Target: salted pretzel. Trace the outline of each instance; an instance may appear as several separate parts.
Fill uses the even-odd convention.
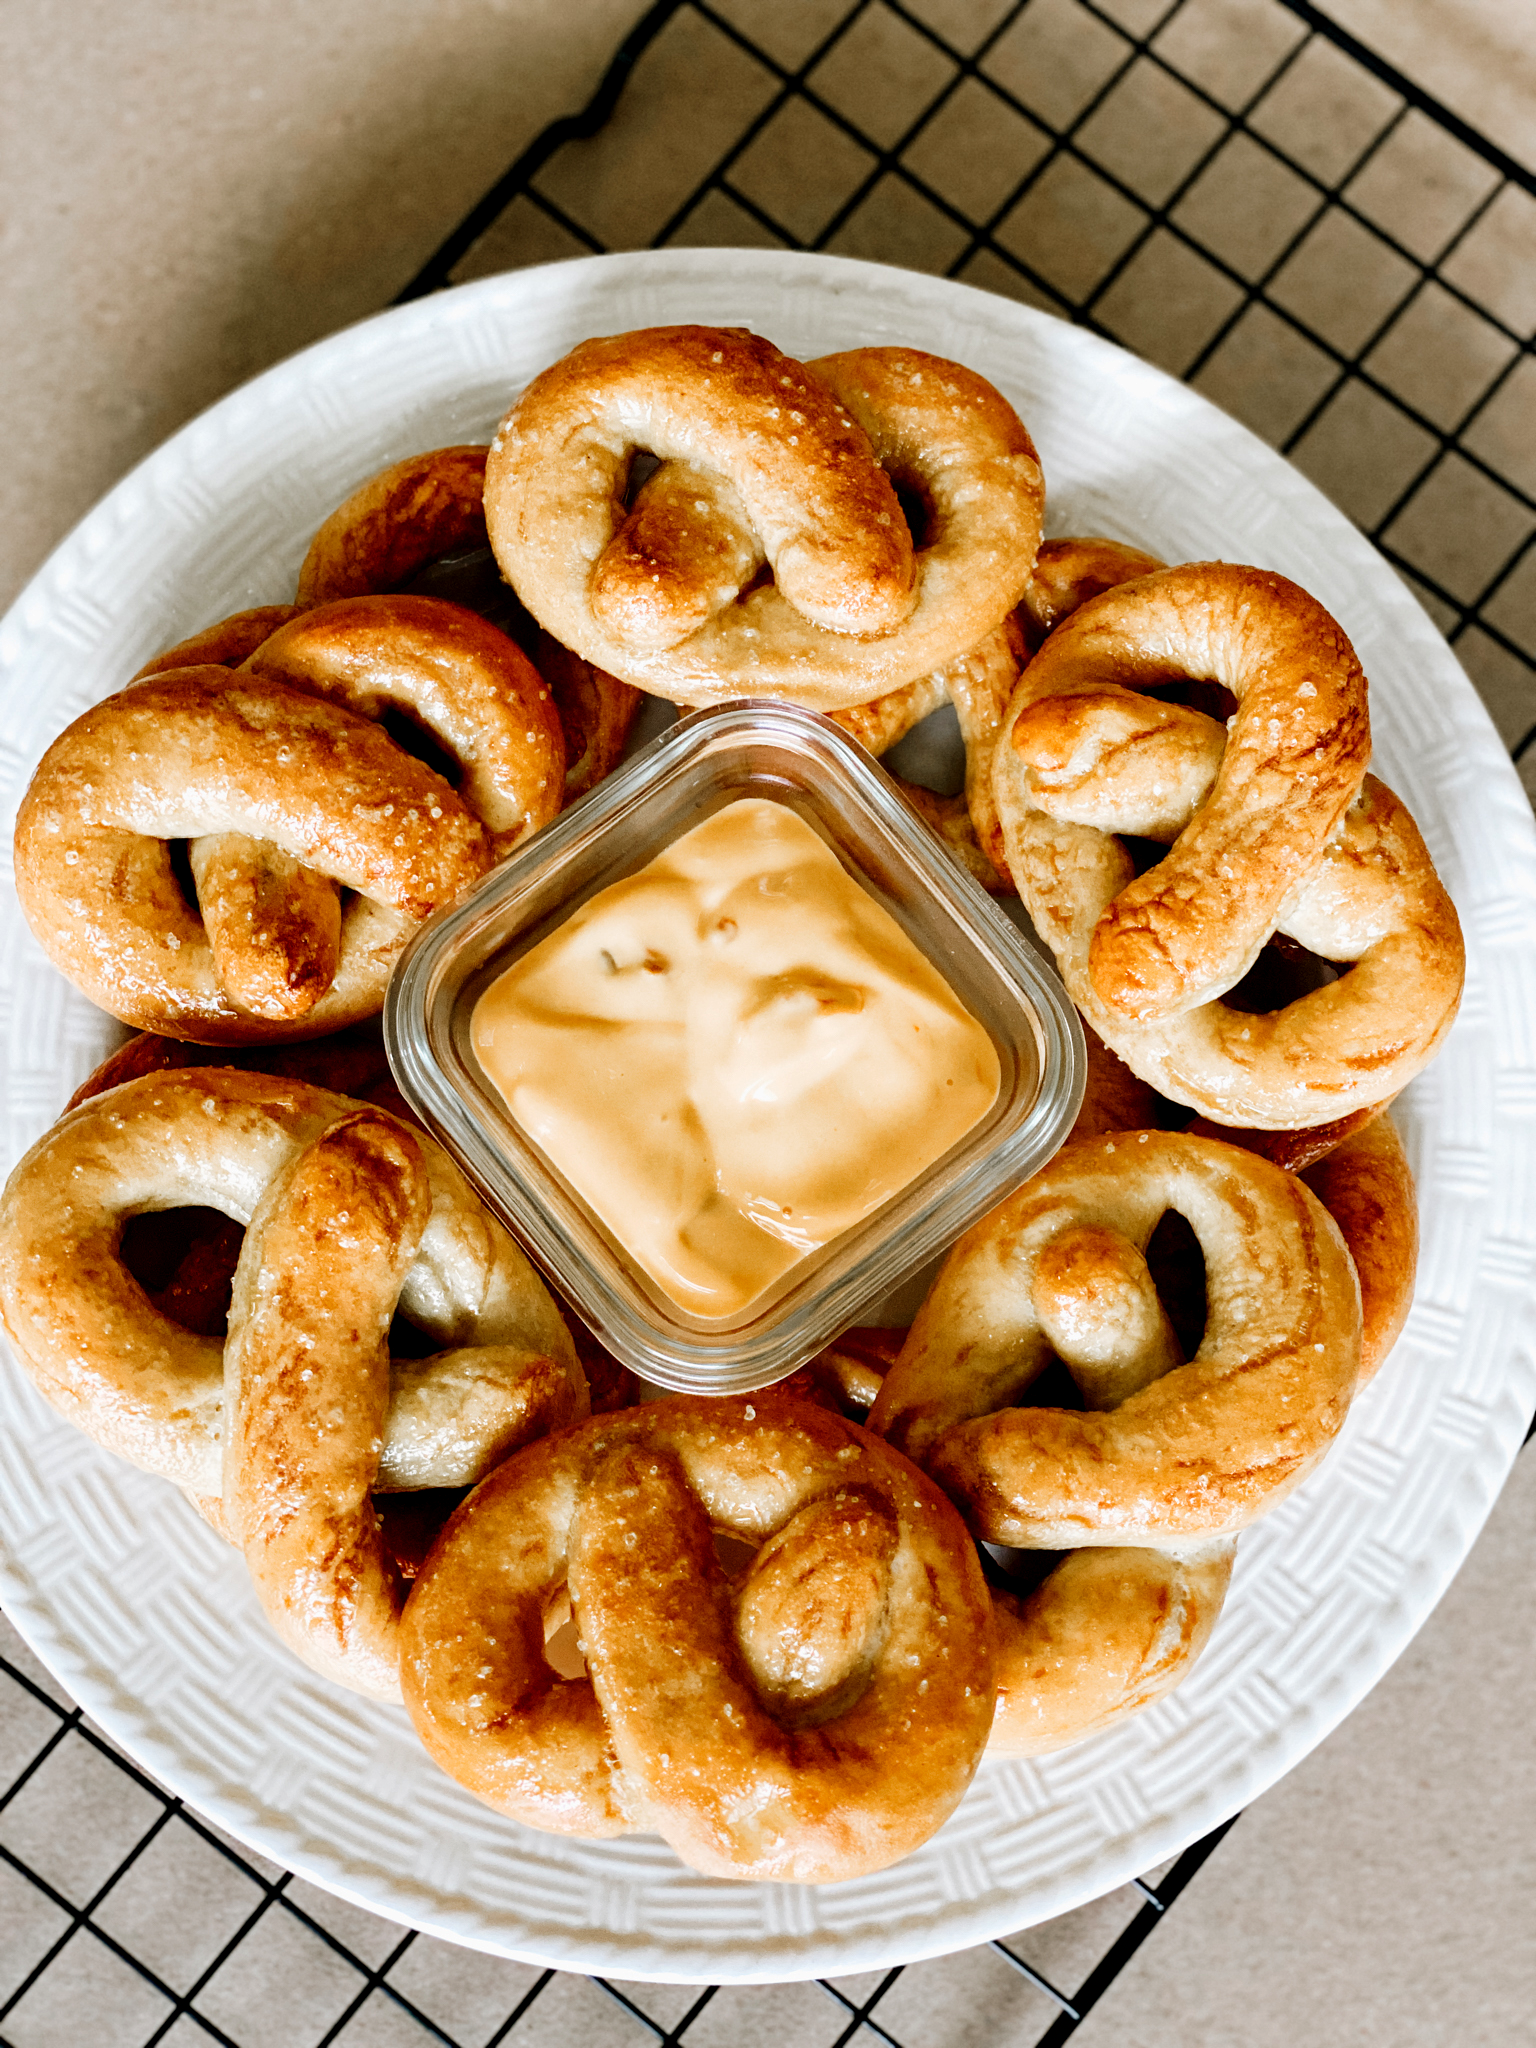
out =
[[[992,1748],[1004,1754],[1042,1754],[1105,1728],[1181,1683],[1208,1638],[1227,1592],[1236,1533],[1298,1482],[1332,1442],[1354,1390],[1360,1355],[1360,1295],[1337,1226],[1293,1176],[1227,1145],[1152,1130],[1080,1139],[962,1240],[947,1259],[869,1418],[940,1480],[981,1538],[1012,1547],[1070,1552],[1031,1594],[996,1590],[1000,1688]],[[1208,1310],[1204,1337],[1188,1362],[1147,1270],[1146,1251],[1156,1225],[1170,1206],[1191,1222],[1205,1257]],[[1067,1366],[1087,1411],[1012,1406],[1056,1358]]]
[[[1358,1379],[1361,1319],[1356,1277],[1337,1226],[1306,1186],[1266,1161],[1225,1144],[1154,1130],[1076,1141],[958,1242],[935,1281],[873,1411],[871,1424],[924,1465],[965,1507],[974,1531],[986,1540],[1023,1548],[1072,1548],[1120,1543],[1153,1547],[1232,1534],[1264,1512],[1311,1470],[1337,1433]],[[1204,1255],[1208,1309],[1204,1336],[1188,1363],[1146,1271],[1145,1245],[1169,1208],[1188,1219]],[[1066,1359],[1090,1412],[1010,1407],[1056,1355]]]
[[[563,752],[557,721],[535,672],[507,637],[465,609],[428,598],[365,598],[303,612],[262,642],[240,671],[209,665],[154,675],[88,711],[45,754],[17,818],[16,867],[23,907],[51,958],[90,997],[128,1022],[207,1043],[245,1043],[326,1032],[379,1009],[390,969],[413,928],[559,808]],[[400,745],[379,721],[392,709],[426,730],[458,766],[459,790]],[[186,840],[198,911],[189,906],[172,864],[171,841]]]
[[[235,669],[244,663],[272,634],[298,616],[303,607],[296,605],[259,606],[227,616],[159,653],[141,667],[130,680],[135,682],[176,669],[214,665]]]
[[[1083,1740],[1179,1685],[1205,1644],[1223,1603],[1236,1548],[1233,1538],[1166,1550],[1119,1548],[1076,1551],[1052,1566],[1041,1583],[1026,1593],[994,1582],[991,1592],[997,1648],[997,1699],[987,1753],[1005,1755],[1041,1754]],[[906,1331],[855,1328],[780,1385],[778,1391],[814,1401],[858,1420],[865,1419],[901,1349]]]
[[[1043,541],[1017,613],[1031,654],[1035,653],[1055,626],[1090,599],[1125,582],[1164,569],[1164,562],[1143,550],[1099,536],[1070,536]]]
[[[349,597],[396,591],[437,557],[487,545],[483,499],[487,447],[482,444],[461,444],[412,455],[385,468],[354,491],[326,520],[313,537],[298,576],[296,603],[305,607]]]
[[[201,1497],[223,1491],[224,1344],[176,1325],[153,1308],[120,1256],[126,1221],[148,1211],[205,1205],[247,1225],[275,1179],[358,1103],[301,1081],[230,1070],[194,1068],[150,1073],[88,1100],[58,1121],[17,1164],[0,1199],[0,1311],[24,1366],[51,1404],[105,1448]],[[430,1186],[430,1213],[399,1292],[401,1313],[444,1351],[432,1358],[394,1360],[378,1485],[384,1490],[468,1485],[510,1444],[539,1373],[524,1389],[520,1377],[540,1362],[581,1401],[580,1376],[565,1324],[522,1254],[432,1139],[402,1130],[402,1146],[416,1146]]]
[[[786,697],[818,710],[856,704],[940,669],[978,643],[1019,601],[1038,542],[1042,488],[1034,448],[1012,409],[984,379],[956,364],[906,348],[864,349],[801,364],[745,330],[675,326],[588,341],[534,380],[499,428],[487,467],[485,504],[492,549],[523,602],[557,639],[603,669],[655,694],[695,706],[745,694]],[[922,501],[924,530],[915,549],[896,486]],[[637,452],[661,463],[623,505]]]
[[[950,1504],[908,1463],[844,1417],[767,1392],[742,1399],[674,1398],[603,1417],[517,1454],[480,1486],[450,1524],[414,1588],[403,1623],[402,1677],[407,1706],[431,1755],[485,1802],[535,1827],[597,1837],[653,1828],[697,1871],[736,1878],[828,1883],[881,1869],[925,1840],[957,1804],[982,1754],[993,1707],[989,1600],[973,1548]],[[584,1678],[560,1678],[545,1657],[545,1611],[567,1584],[588,1669]],[[755,1552],[745,1574],[730,1584],[715,1554],[717,1532]]]
[[[1324,1158],[1301,1169],[1300,1176],[1338,1223],[1358,1276],[1362,1302],[1361,1386],[1373,1377],[1395,1345],[1412,1305],[1418,1253],[1418,1213],[1413,1178],[1404,1147],[1389,1115],[1384,1113],[1344,1137]]]
[[[1163,1094],[1220,1123],[1278,1130],[1334,1120],[1394,1095],[1433,1055],[1456,1013],[1465,962],[1458,923],[1411,817],[1389,789],[1364,773],[1369,747],[1364,678],[1345,637],[1321,606],[1280,576],[1223,564],[1193,564],[1134,579],[1097,597],[1057,625],[1024,672],[994,758],[994,785],[1010,871],[1080,1010],[1102,1039]],[[1276,932],[1350,972],[1267,1015],[1243,1011],[1221,1002]],[[1144,694],[1194,677],[1223,685],[1239,702],[1228,727],[1195,709]],[[1138,880],[1122,833],[1170,844],[1170,853]]]
[[[992,789],[992,757],[1022,664],[1023,640],[1016,622],[1010,615],[965,654],[928,675],[870,701],[831,713],[832,719],[876,756],[884,755],[931,713],[950,702],[955,708],[966,756],[964,797],[953,800],[899,779],[897,784],[983,885],[997,892],[1012,889],[1004,873],[1000,873],[1001,836]]]
[[[332,513],[313,538],[298,579],[297,604],[301,608],[347,597],[395,592],[443,556],[488,547],[483,500],[487,448],[483,445],[457,445],[405,458],[368,480]],[[565,801],[584,793],[617,765],[641,701],[641,693],[591,665],[535,627],[533,642],[527,649],[553,700],[566,742]]]

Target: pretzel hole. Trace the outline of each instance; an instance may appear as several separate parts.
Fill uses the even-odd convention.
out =
[[[578,1630],[567,1583],[563,1582],[548,1595],[544,1613],[544,1652],[546,1661],[557,1676],[568,1681],[587,1677],[587,1661],[579,1646]]]
[[[166,842],[170,868],[185,903],[193,917],[201,918],[201,911],[190,861],[189,842],[183,838]]]
[[[1119,842],[1125,850],[1131,862],[1134,874],[1138,877],[1148,872],[1167,856],[1171,849],[1169,844],[1128,834],[1119,834]]]
[[[391,1321],[388,1343],[390,1356],[410,1360],[424,1359],[444,1349],[443,1340],[439,1337],[433,1337],[419,1328],[398,1310]]]
[[[1186,1218],[1174,1209],[1166,1211],[1153,1231],[1145,1252],[1149,1273],[1186,1359],[1192,1358],[1203,1338],[1208,1314],[1205,1259],[1198,1237]]]
[[[715,1555],[727,1579],[734,1581],[747,1570],[758,1553],[758,1546],[723,1530],[715,1530],[713,1534]]]
[[[403,594],[431,596],[456,603],[490,617],[492,607],[503,606],[510,596],[488,544],[454,550],[428,561],[399,587]]]
[[[1197,711],[1225,725],[1238,710],[1238,699],[1229,689],[1213,680],[1176,677],[1161,682],[1136,684],[1137,694]]]
[[[1339,979],[1351,963],[1336,964],[1323,959],[1282,934],[1276,934],[1266,945],[1248,973],[1220,999],[1229,1008],[1247,1014],[1269,1014],[1286,1008],[1290,1003]]]
[[[660,460],[652,451],[637,448],[632,455],[623,493],[622,501],[626,514],[632,510],[636,499],[641,489],[661,465]]]
[[[931,502],[920,480],[912,475],[899,476],[888,472],[915,551],[921,551],[929,544],[932,534],[934,518]]]
[[[977,1548],[982,1570],[989,1584],[1021,1598],[1027,1597],[1039,1588],[1069,1553],[1038,1550],[1020,1550],[979,1540]]]
[[[1069,1369],[1061,1359],[1053,1355],[1048,1364],[1020,1393],[1012,1405],[1018,1407],[1042,1407],[1060,1410],[1081,1411],[1086,1407],[1083,1396]]]
[[[399,705],[387,703],[375,720],[402,750],[429,768],[456,790],[462,777],[461,764],[446,750],[431,730],[410,716],[409,712]]]
[[[403,1581],[414,1581],[448,1519],[471,1489],[425,1488],[407,1492],[372,1494],[372,1500],[378,1516],[384,1545]]]
[[[125,1225],[118,1250],[123,1264],[156,1309],[180,1326],[200,1336],[222,1338],[226,1335],[232,1283],[244,1234],[244,1226],[212,1208],[191,1206],[149,1212],[131,1217]]]
[[[962,792],[965,785],[965,749],[955,706],[946,702],[928,715],[883,754],[880,764],[900,779],[948,798]]]

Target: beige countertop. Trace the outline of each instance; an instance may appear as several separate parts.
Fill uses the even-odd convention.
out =
[[[7,601],[96,497],[169,433],[239,380],[385,303],[545,122],[585,100],[622,33],[642,12],[635,0],[331,0],[323,9],[277,0],[255,10],[220,0],[60,0],[51,10],[9,6],[0,17],[0,138],[6,290],[0,304],[7,462],[0,473],[0,600]],[[1076,2037],[1093,2048],[1425,2047],[1532,2039],[1536,2029],[1536,1757],[1528,1738],[1536,1659],[1536,1452],[1526,1453],[1465,1570],[1401,1661],[1338,1731],[1249,1811]],[[1534,0],[1336,0],[1333,15],[1522,160],[1536,161],[1532,119]],[[938,2048],[1033,2042],[1048,2013],[1011,1978],[961,1960],[911,1971],[900,1990],[907,2037]],[[16,2048],[96,2041],[89,1984],[5,2022]],[[737,2040],[799,2040],[804,1990],[738,1994],[730,2005]],[[609,2039],[576,1990],[513,2040]],[[1509,739],[1532,720],[1530,688],[1493,664],[1478,676]],[[171,1921],[186,1907],[171,1877],[158,1910]],[[786,23],[815,0],[784,1]],[[207,2038],[183,2020],[173,2041]],[[1229,18],[1250,0],[1220,0]]]

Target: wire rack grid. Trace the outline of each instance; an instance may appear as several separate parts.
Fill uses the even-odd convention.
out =
[[[629,34],[588,107],[548,127],[404,288],[402,299],[515,265],[607,249],[682,244],[826,249],[906,264],[1006,293],[1102,332],[1190,381],[1296,460],[1376,542],[1456,646],[1528,782],[1536,788],[1536,178],[1302,0],[779,0],[659,0]],[[230,2048],[587,2043],[883,2042],[894,2048],[958,2040],[1053,2048],[1072,2034],[1218,1845],[1225,1827],[1106,1901],[966,1956],[841,1982],[745,1991],[618,1985],[471,1955],[344,1905],[241,1848],[168,1795],[80,1713],[7,1630],[0,1653],[0,2041],[7,2048],[221,2042]]]

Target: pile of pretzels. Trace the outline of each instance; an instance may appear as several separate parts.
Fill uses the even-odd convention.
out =
[[[314,534],[292,600],[237,614],[170,648],[62,733],[39,765],[17,820],[14,868],[27,919],[60,971],[140,1034],[100,1070],[14,1170],[0,1202],[0,1312],[22,1363],[53,1406],[111,1451],[172,1482],[245,1558],[265,1613],[293,1652],[336,1683],[405,1704],[429,1753],[485,1801],[531,1826],[593,1837],[654,1829],[696,1870],[726,1878],[826,1882],[879,1870],[924,1842],[958,1803],[984,1755],[1057,1750],[1144,1708],[1187,1675],[1220,1614],[1239,1534],[1314,1469],[1407,1315],[1417,1243],[1413,1182],[1386,1108],[1450,1029],[1464,972],[1457,918],[1404,805],[1371,775],[1366,681],[1343,630],[1311,596],[1267,569],[1177,564],[1106,539],[1042,540],[1044,484],[1029,433],[999,392],[962,365],[892,346],[798,362],[746,330],[673,327],[589,341],[533,380],[491,441],[409,457],[361,486]],[[1085,1020],[1089,1091],[1068,1145],[953,1248],[909,1331],[854,1330],[770,1392],[653,1400],[565,1310],[392,1087],[373,1020],[408,936],[617,764],[645,693],[688,707],[757,695],[825,712],[875,755],[951,704],[967,750],[963,793],[900,786],[978,884],[1020,897]],[[473,608],[440,594],[489,550],[502,580]]]

